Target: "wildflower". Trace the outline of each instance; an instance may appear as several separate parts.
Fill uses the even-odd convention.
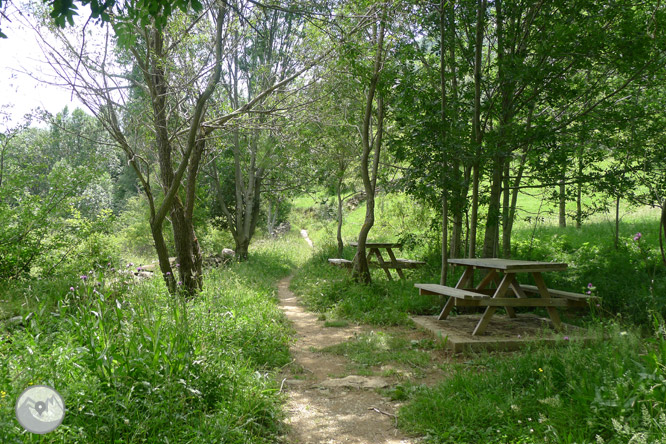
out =
[[[538,369],[539,372],[543,372],[543,369],[541,368]]]
[[[586,294],[590,295],[591,293],[591,291],[589,290],[585,292],[587,293]]]
[[[638,232],[634,235],[633,240],[635,241],[639,241],[641,239],[642,235],[642,233],[640,232]]]
[[[180,265],[178,262],[176,265],[175,263],[175,267],[178,267],[176,268],[180,267]]]
[[[84,281],[89,277],[86,275],[81,275],[80,278]]]
[[[596,304],[596,307],[599,308],[602,306],[600,304]]]
[[[70,287],[69,289],[70,291],[74,291],[74,287]]]
[[[518,333],[517,338],[521,338],[521,335],[519,334]]]
[[[593,284],[592,283],[588,283],[587,288],[591,289],[593,288]]]
[[[181,286],[179,285],[182,285],[182,281],[178,281],[177,284],[177,285]]]
[[[137,269],[138,272],[142,271],[142,269],[143,268],[139,267]]]
[[[533,433],[534,431],[534,429],[530,428],[530,433]]]
[[[564,336],[563,340],[568,341],[570,338],[568,336]]]
[[[166,273],[167,276],[170,276],[171,274],[170,270],[169,272],[168,270]]]

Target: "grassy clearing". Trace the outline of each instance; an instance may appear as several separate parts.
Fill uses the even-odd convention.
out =
[[[612,325],[605,330],[607,340],[586,347],[575,343],[556,349],[535,349],[512,355],[485,355],[456,370],[453,376],[432,388],[413,386],[405,390],[410,401],[399,413],[401,428],[425,436],[428,443],[592,443],[663,442],[666,435],[666,418],[665,413],[666,391],[664,369],[666,362],[666,339],[662,336],[646,344],[635,334]]]
[[[332,266],[327,262],[327,258],[335,254],[335,247],[329,246],[319,250],[300,268],[296,272],[290,287],[301,299],[308,309],[317,312],[323,313],[325,318],[337,320],[345,320],[376,325],[402,325],[411,323],[408,317],[410,313],[434,313],[441,304],[437,297],[418,295],[413,286],[414,282],[420,282],[434,272],[430,269],[406,270],[407,280],[388,281],[381,270],[373,270],[375,278],[370,286],[359,285],[353,281],[348,270]],[[345,257],[352,259],[354,252],[348,247],[345,251]]]
[[[169,297],[160,279],[152,279],[137,285],[109,284],[116,277],[106,269],[87,274],[87,279],[70,278],[71,291],[62,281],[54,285],[10,287],[3,290],[2,300],[9,300],[12,314],[18,310],[23,316],[34,311],[34,316],[22,325],[4,324],[0,347],[0,442],[45,442],[45,438],[24,432],[14,419],[14,400],[27,385],[42,383],[53,386],[63,395],[68,411],[63,424],[47,437],[49,442],[220,442],[238,443],[275,442],[280,432],[280,401],[272,371],[288,362],[289,329],[276,304],[275,281],[288,274],[307,252],[293,236],[289,240],[267,243],[258,242],[248,262],[210,271],[203,294],[189,302]]]
[[[589,314],[575,321],[605,332],[607,340],[587,346],[573,342],[560,348],[537,348],[510,354],[486,354],[449,368],[453,375],[431,389],[406,381],[385,391],[387,397],[407,402],[399,413],[400,427],[407,431],[425,437],[428,443],[639,443],[666,442],[666,336],[663,322],[656,321],[666,316],[666,271],[660,263],[658,248],[657,214],[650,209],[628,214],[624,207],[618,246],[614,246],[614,223],[608,215],[601,215],[584,223],[582,229],[565,228],[519,219],[514,230],[512,257],[530,260],[561,261],[570,264],[567,272],[543,274],[549,287],[576,292],[589,292],[602,298],[600,306],[592,306]],[[442,300],[417,295],[413,282],[439,282],[438,232],[424,222],[425,214],[397,224],[391,214],[409,201],[399,196],[381,197],[389,210],[378,219],[389,220],[371,233],[371,239],[405,240],[405,256],[426,260],[427,266],[408,275],[408,280],[389,282],[378,269],[371,285],[364,286],[354,283],[348,272],[328,265],[326,259],[337,255],[333,246],[335,222],[318,212],[301,213],[301,225],[309,228],[318,250],[298,272],[292,283],[293,290],[300,295],[310,309],[324,313],[326,318],[382,325],[406,324],[408,313],[431,314],[440,311]],[[356,371],[363,371],[392,359],[407,359],[405,344],[393,343],[387,335],[370,335],[330,348],[329,352],[345,355],[352,361]],[[361,206],[349,214],[343,233],[346,240],[355,240],[364,210]],[[455,268],[449,279],[448,285],[454,285],[463,269]],[[522,201],[521,206],[534,209],[539,202]],[[345,249],[344,258],[352,259],[354,249]]]

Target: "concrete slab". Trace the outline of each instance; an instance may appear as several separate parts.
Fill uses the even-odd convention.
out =
[[[565,332],[559,333],[553,329],[549,319],[530,314],[518,314],[516,318],[511,318],[505,315],[494,315],[483,336],[472,336],[472,332],[480,318],[480,314],[451,316],[445,320],[439,321],[436,316],[412,316],[411,318],[418,327],[430,332],[438,339],[446,342],[446,347],[456,353],[489,350],[507,351],[519,349],[528,345],[541,344],[562,344],[566,341],[583,341],[587,342],[596,339],[585,330],[575,326],[564,324]]]

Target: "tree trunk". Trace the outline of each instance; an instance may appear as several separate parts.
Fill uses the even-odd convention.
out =
[[[620,206],[620,197],[618,194],[616,197],[615,219],[615,233],[614,246],[616,250],[619,248],[619,230],[620,220],[619,216]]]
[[[511,206],[510,171],[510,158],[507,158],[504,166],[502,200],[503,200],[502,207],[502,252],[501,257],[508,259],[511,257],[511,233],[512,225],[510,220],[511,214]]]
[[[581,230],[582,226],[582,184],[580,180],[583,176],[582,177],[583,171],[583,164],[581,156],[581,153],[579,153],[578,164],[578,175],[579,181],[577,184],[576,210],[576,228]]]
[[[565,179],[563,176],[560,181],[559,188],[559,228],[566,228],[566,196]]]
[[[484,242],[483,246],[482,257],[495,257],[495,247],[497,239],[500,215],[500,202],[502,171],[502,163],[498,154],[494,157],[490,195],[490,199],[488,209],[488,213],[486,222]]]
[[[477,0],[477,15],[475,41],[474,82],[474,107],[472,123],[473,129],[473,143],[476,147],[476,154],[473,162],[472,199],[472,206],[469,237],[469,257],[473,259],[476,255],[476,243],[478,219],[479,177],[482,137],[480,117],[481,111],[481,79],[482,59],[484,28],[484,22],[487,0]]]
[[[338,257],[342,259],[344,245],[341,233],[343,221],[343,202],[341,194],[342,183],[343,181],[343,176],[341,175],[338,180],[336,185],[337,205],[337,226],[336,237],[337,241]]]
[[[167,247],[164,239],[162,225],[161,223],[155,224],[151,217],[150,225],[155,247],[158,257],[158,261],[161,273],[164,280],[170,293],[174,294],[177,288],[175,278],[173,274],[169,258],[168,248]]]
[[[361,174],[367,198],[365,219],[358,236],[358,244],[356,257],[353,270],[353,276],[360,283],[371,283],[371,277],[368,265],[365,248],[369,231],[374,224],[375,195],[377,174],[382,140],[384,113],[382,94],[376,94],[383,58],[384,23],[382,18],[379,23],[378,30],[375,24],[376,48],[373,71],[368,90],[361,134],[363,152],[361,158]],[[373,143],[371,135],[371,125],[375,95],[377,102],[377,128]],[[371,173],[368,167],[369,156],[374,144],[374,157]]]
[[[447,118],[446,111],[447,105],[446,88],[444,46],[445,48],[445,0],[441,0],[440,5],[440,46],[441,50],[440,55],[440,76],[441,98],[441,110],[442,130],[441,134],[442,166],[444,173],[444,179],[442,185],[442,224],[441,257],[440,285],[446,285],[448,274],[448,256],[447,252],[448,244],[448,199],[447,195],[448,191],[447,181],[449,172],[449,166],[446,143],[447,139],[446,127],[451,132],[453,125]]]

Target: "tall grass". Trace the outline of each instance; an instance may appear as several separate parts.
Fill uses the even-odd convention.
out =
[[[161,279],[152,279],[136,285],[117,285],[119,276],[100,271],[87,275],[86,280],[72,278],[70,291],[61,284],[42,294],[35,294],[30,286],[19,291],[6,288],[2,298],[14,301],[12,306],[24,314],[34,311],[34,316],[22,325],[5,324],[0,349],[0,442],[223,442],[236,443],[275,442],[281,432],[279,391],[271,372],[289,362],[288,351],[289,329],[276,305],[275,281],[289,273],[306,250],[291,249],[292,238],[287,241],[264,242],[254,249],[248,262],[210,271],[205,278],[205,288],[201,295],[189,301],[168,296]],[[14,418],[13,409],[16,398],[26,386],[39,383],[54,386],[63,396],[67,410],[63,424],[44,438],[24,432]]]

